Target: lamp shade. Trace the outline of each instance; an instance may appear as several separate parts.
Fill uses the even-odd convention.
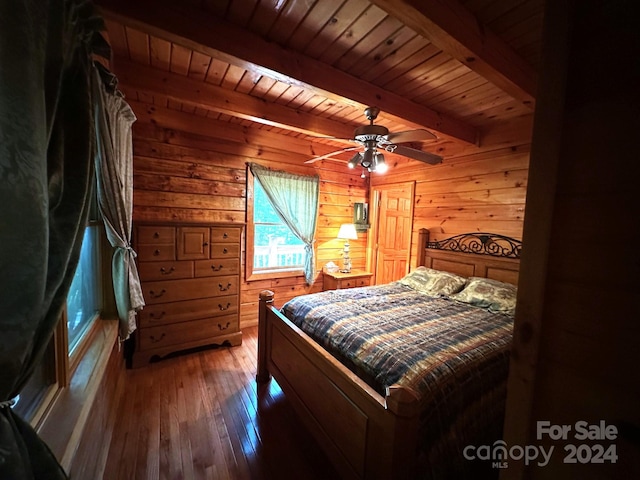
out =
[[[341,239],[350,240],[355,240],[358,238],[357,235],[355,224],[341,224],[337,238]]]

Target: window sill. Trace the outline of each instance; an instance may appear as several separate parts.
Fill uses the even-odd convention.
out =
[[[47,444],[65,470],[69,471],[97,392],[102,382],[107,368],[108,362],[117,342],[118,326],[117,320],[105,320],[97,319],[96,327],[83,355],[79,360],[70,380],[69,386],[58,390],[57,394],[48,409],[35,427],[37,432]]]
[[[253,281],[275,279],[281,278],[300,277],[304,277],[304,272],[300,268],[295,270],[278,270],[262,271],[259,273],[254,273],[247,275],[246,281],[248,282]]]

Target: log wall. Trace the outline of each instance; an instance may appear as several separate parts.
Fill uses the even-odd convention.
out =
[[[586,479],[640,478],[640,370],[640,351],[637,346],[640,312],[636,282],[640,273],[640,256],[638,248],[640,208],[636,176],[630,173],[638,158],[637,132],[640,127],[638,81],[640,73],[638,62],[628,61],[640,54],[640,43],[635,23],[628,17],[632,2],[547,2],[543,59],[531,155],[531,170],[516,313],[505,422],[505,440],[508,445],[541,445],[555,450],[546,466],[512,460],[501,473],[502,480],[575,478]],[[538,429],[542,422],[567,426],[566,436],[552,436]],[[591,435],[585,438],[578,429],[578,422],[589,429]]]
[[[351,222],[354,202],[369,202],[370,186],[401,182],[411,179],[416,181],[415,209],[413,227],[412,266],[416,265],[417,230],[429,227],[435,240],[461,233],[487,231],[521,238],[527,180],[531,117],[523,117],[483,133],[480,147],[453,145],[446,146],[446,159],[441,165],[431,166],[393,155],[388,161],[391,167],[386,174],[361,179],[359,170],[349,170],[343,163],[327,160],[308,165],[303,163],[310,158],[310,142],[283,133],[203,117],[207,112],[196,108],[186,111],[177,110],[168,100],[165,107],[152,104],[153,99],[123,88],[138,119],[133,126],[134,150],[134,221],[224,221],[244,223],[247,197],[247,162],[256,162],[274,168],[301,174],[319,174],[321,180],[317,243],[317,272],[329,261],[340,262],[343,244],[335,238],[341,223]],[[241,291],[241,327],[257,323],[257,297],[260,290],[267,288],[276,291],[278,303],[300,294],[322,290],[322,278],[320,274],[313,286],[307,286],[301,276],[244,282]],[[350,242],[353,268],[366,269],[368,237],[365,231],[357,241]]]
[[[216,221],[244,223],[247,197],[247,162],[255,162],[272,168],[305,175],[319,174],[320,178],[320,204],[317,233],[317,277],[313,285],[307,286],[302,276],[243,282],[241,289],[241,327],[257,323],[257,305],[258,293],[265,288],[276,292],[279,304],[294,296],[322,290],[321,267],[329,261],[340,262],[343,243],[336,239],[340,224],[352,222],[354,202],[367,202],[368,182],[345,165],[335,162],[330,162],[305,165],[304,161],[309,158],[308,143],[286,135],[204,118],[194,114],[151,105],[135,100],[129,102],[138,118],[133,127],[134,159],[134,221],[212,222]],[[367,238],[364,232],[359,240],[351,242],[351,253],[353,268],[365,268]],[[243,273],[246,254],[242,251]]]
[[[429,228],[431,240],[439,240],[463,233],[482,232],[496,233],[521,239],[523,226],[528,173],[532,118],[528,116],[519,119],[507,125],[502,125],[484,133],[481,147],[469,147],[455,151],[439,165],[429,165],[393,156],[388,173],[373,176],[371,182],[372,187],[410,181],[416,181],[412,243],[411,266],[415,268],[417,261],[416,253],[419,228]]]

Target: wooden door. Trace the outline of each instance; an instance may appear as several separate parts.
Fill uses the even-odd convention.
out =
[[[413,216],[414,190],[414,181],[400,184],[395,184],[375,187],[372,192],[375,208],[374,254],[373,263],[376,285],[398,280],[408,273],[410,254]]]

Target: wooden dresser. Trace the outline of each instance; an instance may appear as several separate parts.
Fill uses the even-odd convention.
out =
[[[242,341],[242,334],[239,328],[240,261],[242,224],[149,224],[139,223],[135,225],[134,243],[146,306],[138,313],[132,367],[144,365],[154,356],[162,357],[172,352],[210,344],[223,345],[239,345]]]

